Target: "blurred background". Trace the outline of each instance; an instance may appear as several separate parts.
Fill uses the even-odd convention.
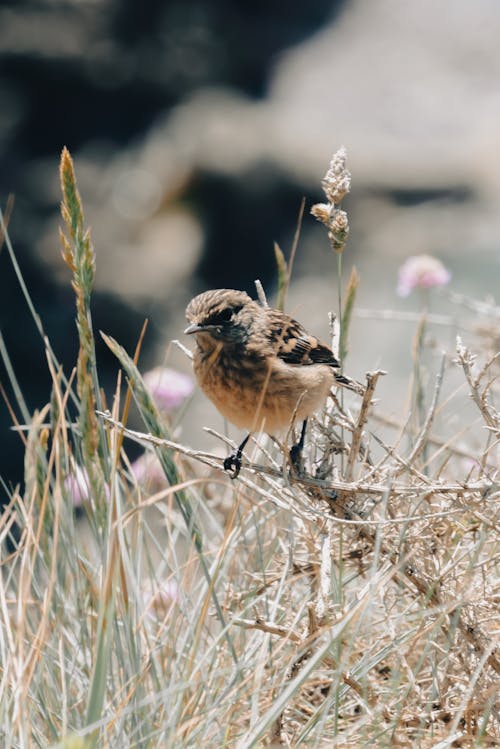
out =
[[[146,316],[150,322],[141,361],[143,369],[165,362],[188,373],[189,361],[168,342],[183,335],[185,306],[193,294],[211,287],[230,286],[254,293],[254,278],[260,278],[272,301],[276,281],[273,241],[289,254],[303,195],[306,208],[287,309],[319,335],[328,338],[328,311],[337,309],[337,266],[322,227],[309,214],[310,205],[322,199],[320,184],[333,152],[345,144],[353,177],[352,190],[344,205],[350,216],[351,234],[344,258],[345,279],[355,264],[361,278],[346,370],[359,379],[376,366],[390,371],[379,389],[387,412],[400,416],[410,370],[415,320],[380,320],[379,310],[419,311],[418,294],[402,300],[396,294],[398,268],[411,254],[436,254],[452,272],[452,291],[482,298],[495,294],[500,279],[500,6],[497,0],[421,0],[415,4],[384,0],[311,0],[304,2],[269,0],[87,0],[3,1],[0,10],[0,200],[3,209],[10,192],[16,196],[9,231],[20,265],[53,348],[69,372],[76,362],[77,346],[69,273],[60,256],[58,163],[62,146],[70,148],[97,255],[94,324],[133,351]],[[0,328],[30,410],[47,403],[50,390],[42,344],[27,312],[5,248],[0,257]],[[3,402],[0,406],[0,473],[9,483],[22,480],[22,445],[9,429],[12,421]],[[184,425],[183,438],[199,447],[203,441],[202,425],[223,426],[202,396],[196,396]],[[103,386],[112,394],[118,366],[101,344],[98,353]],[[433,299],[433,311],[453,317],[460,313],[444,294]],[[2,366],[0,379],[10,399],[13,393]],[[452,346],[456,326],[444,342]]]

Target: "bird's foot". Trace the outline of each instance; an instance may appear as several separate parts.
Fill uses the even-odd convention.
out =
[[[224,470],[230,472],[230,478],[233,480],[237,478],[240,472],[242,465],[242,457],[243,451],[250,437],[250,432],[242,442],[239,446],[236,452],[231,454],[224,460],[223,465]]]
[[[305,436],[307,424],[307,418],[303,423],[299,440],[290,450],[289,454],[292,471],[297,475],[303,475],[305,471],[302,455],[305,440]]]
[[[303,445],[299,444],[293,445],[289,453],[290,462],[292,471],[294,474],[299,476],[304,474],[304,464],[302,454]]]
[[[237,452],[230,455],[224,459],[223,466],[224,470],[230,472],[230,478],[233,480],[237,478],[240,472],[242,464],[241,457],[241,453]]]

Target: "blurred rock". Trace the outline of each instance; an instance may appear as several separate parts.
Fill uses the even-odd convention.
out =
[[[85,209],[97,252],[96,327],[110,330],[110,299],[116,300],[115,335],[123,342],[137,336],[137,319],[152,317],[150,341],[161,340],[156,351],[145,349],[147,361],[162,360],[167,342],[182,331],[184,306],[193,293],[209,286],[228,285],[250,290],[259,276],[271,293],[274,279],[273,240],[289,253],[303,194],[311,204],[321,199],[320,182],[334,150],[345,143],[354,184],[345,204],[352,226],[343,267],[356,263],[362,279],[357,302],[363,307],[417,309],[418,301],[396,299],[397,269],[408,256],[427,253],[437,256],[451,269],[453,289],[477,295],[495,291],[499,268],[500,184],[498,123],[500,116],[500,6],[493,0],[395,3],[391,0],[298,3],[280,4],[152,2],[147,11],[129,0],[96,3],[6,3],[0,11],[0,92],[4,106],[0,116],[0,199],[13,190],[18,198],[11,226],[14,244],[30,281],[37,285],[48,334],[66,348],[73,314],[67,271],[61,264],[57,234],[59,194],[57,160],[63,143],[72,150]],[[326,312],[336,306],[336,265],[325,236],[306,208],[290,299],[291,308],[327,329]],[[390,362],[403,382],[402,349],[409,351],[413,327],[407,323],[382,324],[353,322],[352,374]],[[38,371],[39,353],[35,346],[16,355],[15,346],[27,339],[18,332],[20,294],[6,273],[1,275],[3,307],[1,321],[16,361],[24,360],[30,372]]]

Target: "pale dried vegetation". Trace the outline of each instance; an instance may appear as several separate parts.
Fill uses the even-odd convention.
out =
[[[65,378],[47,341],[47,359],[54,379],[50,403],[33,416],[26,412],[19,392],[12,416],[27,423],[25,488],[7,489],[10,500],[0,522],[2,549],[0,588],[0,731],[2,746],[127,747],[330,747],[334,746],[467,747],[500,745],[499,545],[498,532],[500,432],[498,326],[500,311],[493,303],[469,310],[468,330],[474,330],[475,351],[461,341],[437,360],[427,345],[431,323],[423,316],[417,330],[407,419],[400,423],[387,416],[376,398],[382,371],[367,373],[365,397],[333,395],[310,427],[302,472],[291,471],[283,448],[265,437],[249,444],[239,479],[232,482],[225,476],[220,455],[198,452],[174,440],[148,393],[135,363],[114,340],[106,338],[131,384],[124,396],[118,387],[110,412],[101,404],[88,304],[93,268],[90,239],[85,233],[69,155],[64,153],[62,167],[66,223],[65,258],[74,275],[81,349],[76,386]],[[134,482],[124,448],[124,438],[138,440],[157,455],[167,479],[155,495]],[[89,488],[84,521],[76,521],[67,482],[76,463],[86,471]],[[146,427],[141,433],[126,425],[132,392]],[[321,212],[327,221],[340,216],[324,205]],[[329,237],[337,252],[341,239]]]

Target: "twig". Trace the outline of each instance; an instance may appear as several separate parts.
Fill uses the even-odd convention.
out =
[[[328,603],[331,593],[331,534],[327,531],[323,531],[320,536],[320,568],[318,593],[316,607],[310,613],[310,617],[314,614],[319,622],[323,623],[328,612]]]
[[[458,363],[462,366],[470,391],[471,396],[481,413],[487,425],[496,432],[500,429],[500,418],[496,412],[489,407],[485,397],[479,391],[479,378],[474,378],[472,372],[472,366],[474,361],[474,357],[468,349],[463,345],[459,336],[457,336],[457,351]],[[484,367],[480,376],[481,378],[487,369]]]
[[[406,470],[420,481],[428,486],[432,486],[432,480],[416,468],[406,459],[396,453],[395,449],[386,444],[384,441],[374,434],[373,438],[387,453],[391,457],[402,467],[402,470]]]
[[[400,322],[410,322],[412,323],[419,322],[421,318],[421,312],[408,312],[400,310],[357,308],[353,311],[353,315],[362,319],[376,319]],[[426,319],[428,323],[450,327],[456,327],[457,323],[456,318],[446,315],[431,313],[433,314],[427,314]],[[468,329],[460,326],[464,330]]]
[[[452,441],[466,432],[466,428],[458,434],[446,439],[440,437],[428,435],[428,443],[446,450],[456,456],[472,460],[474,456],[471,450],[467,450],[452,444]],[[376,412],[371,414],[371,419],[387,426],[400,430],[405,431],[407,427],[399,420],[382,413]],[[496,468],[491,463],[485,467]]]
[[[260,302],[263,307],[268,307],[268,304],[265,292],[262,284],[260,280],[257,278],[254,282],[256,287],[257,295]]]
[[[406,459],[407,464],[414,464],[426,446],[428,435],[433,423],[436,411],[439,396],[443,380],[444,369],[446,358],[443,354],[440,370],[436,378],[436,383],[432,401],[425,421],[418,438],[410,454]],[[403,471],[399,470],[395,475],[398,475]]]
[[[267,633],[276,635],[298,643],[302,641],[302,638],[298,634],[286,627],[265,621],[259,618],[253,619],[234,618],[231,623],[246,629],[256,629]]]
[[[357,422],[355,426],[353,434],[345,472],[345,478],[348,482],[352,480],[354,466],[358,455],[362,439],[363,429],[368,419],[368,414],[372,399],[373,394],[379,377],[387,373],[382,370],[366,373],[367,385],[363,395],[363,398]]]
[[[178,347],[191,361],[193,358],[193,352],[178,340],[174,338],[171,342],[171,343]]]
[[[394,483],[390,485],[378,483],[370,483],[363,480],[350,482],[342,481],[326,481],[308,476],[290,476],[290,484],[316,488],[326,493],[340,491],[350,494],[354,497],[359,494],[363,494],[379,496],[389,493],[392,497],[408,497],[417,496],[423,492],[440,495],[455,494],[462,495],[466,493],[474,495],[478,494],[483,498],[500,487],[499,483],[487,477],[471,482],[448,482],[444,483],[434,482],[430,487],[426,484],[418,484],[410,485],[403,483]],[[109,413],[97,411],[97,415],[115,427],[123,430],[125,435],[141,444],[150,444],[162,447],[167,447],[186,456],[199,461],[213,468],[222,469],[223,458],[210,453],[194,450],[178,443],[126,428],[121,422],[114,420]],[[242,470],[247,469],[258,475],[265,475],[276,478],[283,479],[283,472],[265,465],[243,461]]]
[[[500,317],[500,306],[491,303],[479,301],[458,293],[449,291],[445,294],[452,303],[462,305],[480,314],[496,317]],[[441,293],[446,293],[442,291]]]

